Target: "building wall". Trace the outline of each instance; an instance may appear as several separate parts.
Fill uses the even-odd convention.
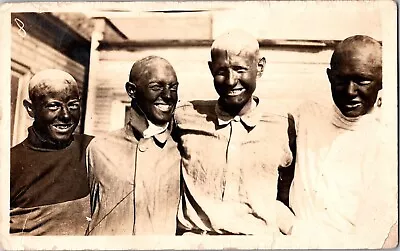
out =
[[[82,91],[85,74],[85,68],[80,64],[72,60],[43,42],[30,35],[28,31],[25,37],[19,35],[17,27],[12,26],[11,61],[11,73],[12,77],[11,88],[12,97],[11,104],[11,146],[15,145],[22,141],[27,135],[27,128],[31,125],[32,120],[27,114],[22,104],[23,99],[28,98],[28,82],[33,75],[34,74],[41,70],[49,68],[55,68],[63,70],[71,74],[77,81]]]
[[[180,101],[198,99],[212,99],[217,98],[212,82],[212,77],[209,71],[207,62],[210,58],[209,47],[177,47],[171,48],[166,47],[162,48],[142,48],[135,51],[100,51],[100,58],[96,72],[96,80],[88,84],[95,84],[95,91],[91,95],[95,95],[95,111],[90,115],[93,120],[93,128],[88,128],[95,136],[122,127],[125,119],[125,106],[129,105],[129,98],[124,89],[125,83],[128,79],[131,66],[137,60],[145,56],[154,55],[163,57],[170,61],[176,71],[180,85],[178,93]],[[293,110],[301,102],[307,99],[318,100],[326,103],[330,98],[329,85],[325,73],[328,66],[332,50],[328,49],[319,51],[308,51],[303,48],[289,50],[277,47],[272,48],[261,48],[261,53],[266,59],[266,64],[263,76],[258,81],[256,95],[273,102],[279,102],[289,110]]]

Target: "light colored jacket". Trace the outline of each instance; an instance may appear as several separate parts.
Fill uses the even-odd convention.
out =
[[[176,230],[176,216],[178,207],[180,191],[180,157],[176,144],[171,137],[169,129],[159,134],[149,138],[143,138],[142,133],[147,128],[146,119],[131,108],[129,121],[124,129],[113,132],[102,138],[98,138],[89,145],[87,153],[88,172],[90,180],[92,217],[87,233],[91,235],[174,235]]]

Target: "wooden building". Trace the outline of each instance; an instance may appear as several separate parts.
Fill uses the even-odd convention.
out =
[[[326,74],[333,48],[338,41],[355,34],[366,34],[381,40],[381,28],[379,11],[367,5],[360,5],[360,9],[347,8],[345,3],[324,8],[324,4],[300,2],[296,8],[296,3],[278,2],[257,5],[247,5],[225,8],[218,6],[208,9],[199,7],[191,9],[163,9],[121,13],[102,13],[128,38],[110,41],[104,38],[101,23],[97,28],[98,47],[92,49],[90,67],[87,114],[91,114],[85,120],[85,132],[97,135],[120,128],[124,125],[126,108],[130,100],[124,89],[132,64],[140,58],[151,55],[162,56],[170,62],[176,70],[179,84],[179,100],[204,99],[217,98],[207,63],[210,59],[210,47],[215,37],[232,28],[244,29],[259,39],[261,54],[267,59],[264,74],[257,84],[256,95],[272,102],[279,102],[290,111],[306,98],[326,102],[330,102],[330,89]],[[366,15],[371,17],[368,26],[359,18]],[[341,15],[340,21],[337,16]]]
[[[23,108],[22,101],[26,96],[27,80],[36,72],[45,68],[59,68],[71,73],[82,87],[84,107],[79,131],[94,135],[98,135],[123,127],[125,120],[125,113],[130,101],[124,89],[132,64],[140,58],[151,55],[161,56],[170,61],[176,71],[179,83],[179,100],[206,99],[217,98],[207,63],[210,59],[210,47],[214,39],[223,32],[233,28],[243,29],[254,35],[259,40],[261,55],[267,59],[264,73],[257,85],[256,95],[271,102],[279,102],[290,111],[306,98],[330,103],[330,90],[326,75],[326,71],[335,44],[346,37],[357,34],[367,34],[381,41],[382,31],[380,10],[373,6],[360,3],[357,9],[345,7],[350,3],[326,3],[306,2],[290,3],[283,1],[274,1],[267,4],[257,3],[234,6],[222,9],[221,4],[175,9],[165,7],[145,9],[142,5],[137,5],[138,9],[129,9],[132,5],[118,5],[122,9],[78,13],[16,13],[12,15],[12,117],[12,146],[21,141],[26,135],[26,128],[32,123]],[[25,23],[26,37],[19,35],[15,17]],[[362,21],[365,16],[369,17],[369,24]]]

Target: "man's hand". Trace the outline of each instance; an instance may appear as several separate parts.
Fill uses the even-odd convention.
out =
[[[282,202],[278,201],[276,201],[276,202],[277,224],[281,232],[282,232],[287,235],[290,235],[291,233],[295,218],[295,215],[291,212],[289,208],[285,206]]]

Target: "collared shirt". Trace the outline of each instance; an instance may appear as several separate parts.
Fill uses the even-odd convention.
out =
[[[216,100],[204,101],[193,101],[182,105],[178,107],[175,114],[182,152],[182,175],[184,183],[184,188],[178,216],[180,226],[183,230],[195,232],[206,231],[222,234],[234,233],[239,234],[263,234],[277,231],[275,213],[275,203],[277,192],[278,166],[288,166],[292,160],[292,155],[289,148],[287,135],[288,121],[287,114],[279,112],[269,104],[265,104],[254,97],[256,105],[245,114],[239,117],[230,117],[222,111]]]
[[[374,113],[368,114],[358,118],[345,118],[335,106],[331,109],[316,103],[308,102],[300,107],[295,117],[297,136],[297,155],[294,179],[290,191],[290,204],[297,218],[293,228],[293,235],[309,235],[316,239],[322,239],[314,234],[320,234],[334,240],[333,234],[345,234],[357,236],[361,238],[366,247],[372,248],[381,246],[388,232],[396,214],[396,201],[397,179],[395,159],[391,159],[386,153],[392,151],[387,146],[384,139],[383,129]],[[355,242],[356,238],[350,238]]]
[[[143,138],[143,132],[147,127],[146,119],[131,108],[129,122],[125,128],[111,133],[103,138],[99,138],[90,144],[87,151],[88,165],[90,177],[92,208],[92,219],[87,234],[94,235],[142,235],[149,234],[174,235],[176,230],[176,216],[179,202],[180,188],[179,180],[180,176],[180,158],[176,143],[172,140],[169,129],[161,133],[148,138]]]
[[[167,129],[170,123],[166,123],[165,125],[160,126],[156,125],[149,120],[147,120],[148,125],[147,129],[143,131],[143,137],[145,138],[149,138],[158,135],[163,134]]]
[[[10,233],[18,235],[84,235],[87,224],[87,219],[90,215],[89,188],[85,163],[85,149],[93,137],[86,135],[74,135],[68,143],[62,146],[50,143],[38,135],[31,126],[28,130],[28,138],[11,149],[10,192]]]

